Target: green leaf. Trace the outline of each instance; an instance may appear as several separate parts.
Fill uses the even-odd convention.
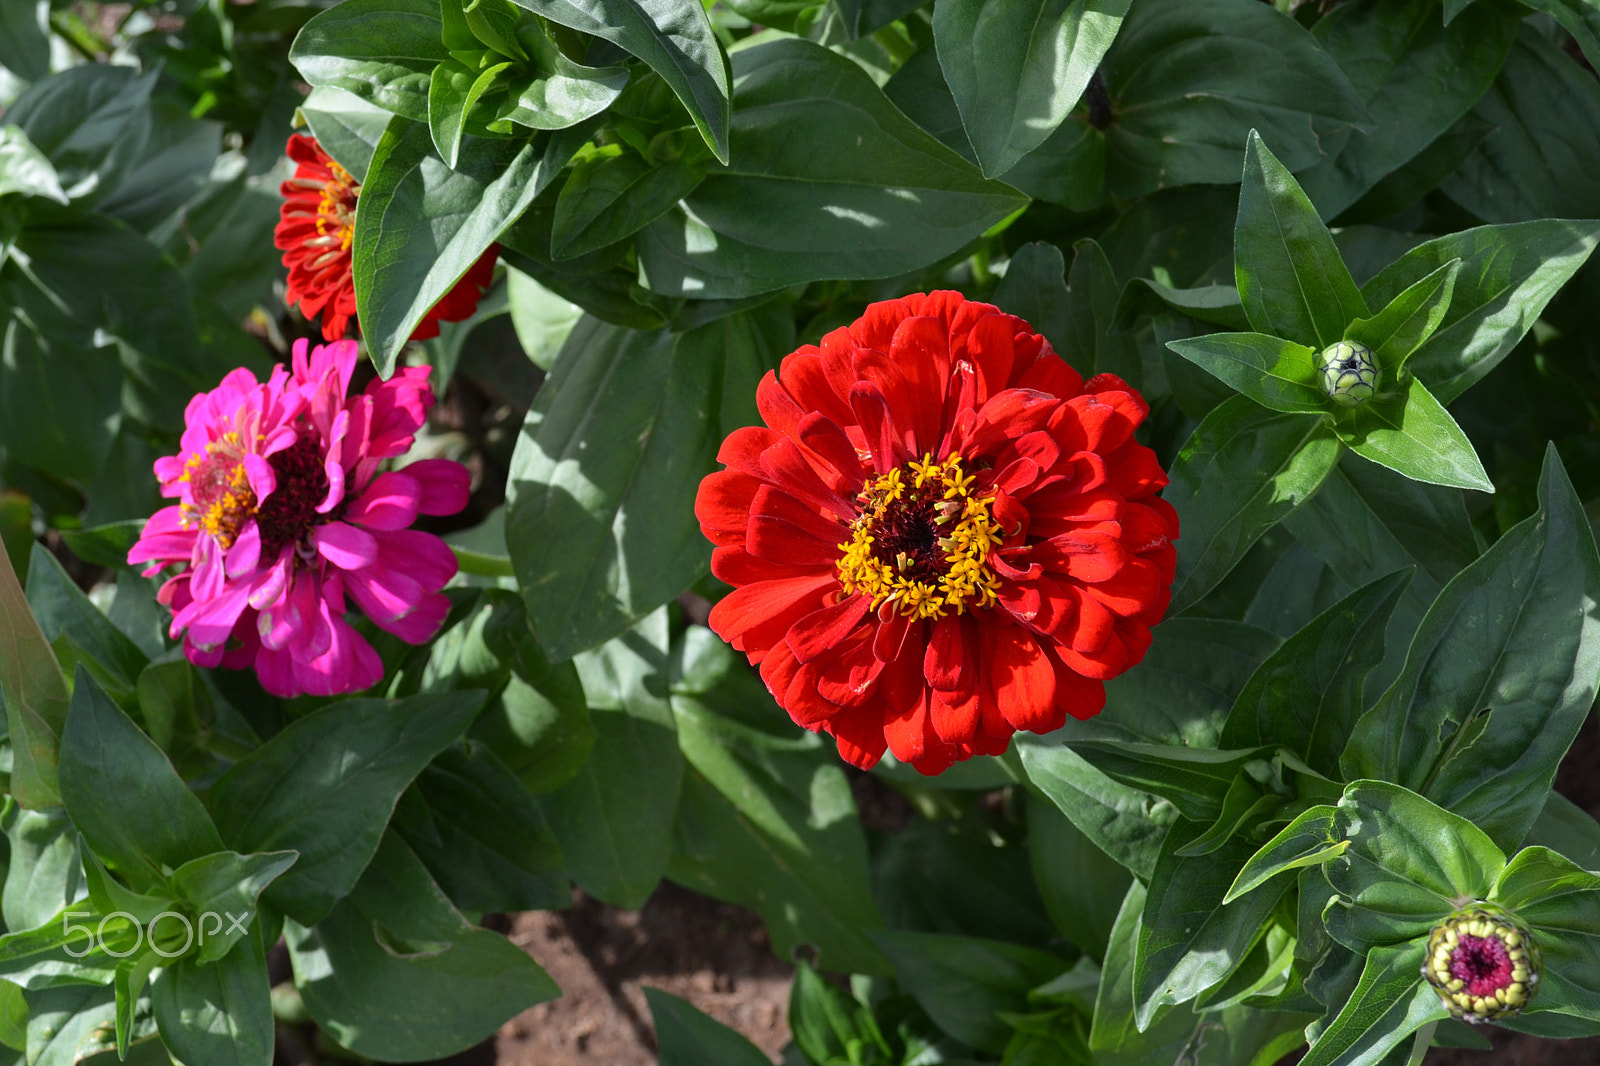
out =
[[[1070,749],[1022,737],[1017,742],[1030,781],[1094,843],[1133,874],[1146,880],[1152,873],[1166,828],[1178,817],[1176,808],[1169,802],[1113,780]]]
[[[848,59],[804,40],[786,39],[742,50],[734,57],[737,81],[730,167],[713,169],[678,210],[645,227],[638,239],[640,277],[651,290],[669,295],[711,299],[749,296],[816,279],[889,277],[926,266],[957,251],[1028,202],[1008,186],[987,180],[971,165],[909,121],[883,95],[865,72]]]
[[[302,76],[312,86],[342,89],[386,111],[424,123],[428,117],[428,91],[433,68],[451,58],[441,40],[442,24],[439,4],[433,0],[348,0],[314,15],[296,36],[288,57]]]
[[[491,68],[479,74],[467,101],[469,113],[477,97],[509,87],[509,96],[494,109],[495,117],[487,122],[489,131],[500,134],[521,132],[518,128],[542,130],[569,129],[606,111],[618,97],[629,79],[628,69],[619,66],[591,67],[571,61],[547,35],[548,27],[542,26],[518,39],[529,43],[542,73],[534,78],[520,77]]]
[[[74,682],[74,692],[62,737],[59,773],[62,798],[75,825],[93,850],[137,891],[145,892],[165,885],[167,871],[195,858],[223,850],[223,842],[205,809],[177,774],[163,752],[111,701],[88,673],[80,667]],[[128,796],[141,797],[136,805],[126,802]]]
[[[127,557],[130,550],[138,540],[146,523],[145,519],[129,519],[88,528],[61,531],[62,538],[75,555],[91,565],[120,569],[128,568]]]
[[[1548,218],[1582,218],[1596,213],[1586,175],[1600,168],[1600,87],[1590,73],[1532,27],[1524,24],[1492,87],[1478,101],[1472,112],[1495,128],[1441,186],[1441,191],[1478,217],[1494,224]],[[1550,100],[1561,100],[1559,108],[1551,108]]]
[[[1249,858],[1239,872],[1223,899],[1225,905],[1249,893],[1280,873],[1321,865],[1341,855],[1349,846],[1349,841],[1338,839],[1335,826],[1337,813],[1336,808],[1326,805],[1313,807],[1303,812]]]
[[[352,268],[362,332],[381,374],[390,374],[400,351],[425,315],[448,293],[508,225],[518,217],[567,160],[553,158],[546,141],[465,138],[454,170],[433,155],[428,125],[395,118],[375,150],[357,214],[352,256]]]
[[[940,1029],[964,1043],[998,1055],[1009,1038],[1011,1029],[997,1016],[998,1012],[1022,1012],[1028,1008],[1028,992],[1068,969],[1068,961],[1036,949],[999,941],[896,930],[882,930],[871,934],[895,967],[900,986],[913,996]]]
[[[1249,332],[1249,323],[1244,313],[1237,288],[1233,285],[1216,284],[1187,288],[1173,288],[1147,278],[1134,278],[1124,290],[1115,314],[1115,327],[1120,330],[1132,328],[1140,316],[1153,316],[1169,310],[1237,332]]]
[[[1099,373],[1115,373],[1137,388],[1145,386],[1142,361],[1137,342],[1132,336],[1116,335],[1115,315],[1119,294],[1117,278],[1103,249],[1092,239],[1076,242],[1068,282],[1068,299],[1064,309],[1068,324],[1065,333],[1066,347],[1056,349],[1087,378]]]
[[[97,668],[96,675],[114,688],[115,694],[122,698],[133,691],[140,673],[149,662],[145,654],[126,636],[85,596],[49,550],[36,542],[31,555],[27,584],[29,604],[45,638],[53,642],[66,635],[91,657]]]
[[[1333,429],[1339,440],[1364,458],[1416,480],[1451,487],[1491,492],[1495,489],[1464,432],[1418,377],[1411,377],[1394,392],[1382,393],[1333,421]]]
[[[819,975],[803,957],[797,960],[789,1001],[788,1021],[795,1044],[811,1063],[857,1063],[874,1054],[890,1056],[892,1052],[870,1010]],[[699,1066],[699,1059],[688,1066]]]
[[[730,79],[727,61],[701,5],[662,0],[517,0],[518,5],[558,24],[607,40],[640,58],[669,85],[690,114],[706,143],[725,164],[730,156],[729,113]]]
[[[1418,975],[1426,952],[1423,942],[1374,948],[1368,956],[1355,992],[1313,1043],[1300,1066],[1378,1066],[1389,1051],[1423,1026],[1449,1017],[1438,996]]]
[[[1339,216],[1343,233],[1350,234],[1351,223],[1377,223],[1390,218],[1416,203],[1436,187],[1460,166],[1492,130],[1488,122],[1471,111],[1464,116],[1406,163],[1387,175]],[[1365,281],[1373,272],[1364,273],[1353,264],[1349,250],[1340,242],[1358,282]],[[1399,238],[1407,236],[1396,231],[1381,231]]]
[[[1169,341],[1166,346],[1264,407],[1280,412],[1318,414],[1331,410],[1331,402],[1321,386],[1316,365],[1316,352],[1311,348],[1264,334],[1246,333],[1213,333],[1187,339]]]
[[[1232,184],[1238,177],[1238,148],[1252,125],[1279,151],[1290,170],[1298,170],[1321,160],[1321,140],[1338,129],[1370,119],[1344,73],[1296,21],[1271,7],[1228,0],[1166,0],[1134,3],[1101,67],[1108,88],[1111,122],[1104,132],[1090,128],[1081,148],[1062,161],[1062,166],[1094,165],[1089,157],[1103,150],[1106,188],[1120,197],[1135,197],[1167,187],[1192,183]],[[1072,121],[1088,124],[1081,108]]]
[[[0,701],[5,712],[13,761],[10,777],[10,790],[20,804],[33,810],[60,805],[57,774],[61,731],[68,715],[69,693],[58,662],[36,620],[11,567],[10,558],[0,559]]]
[[[34,82],[44,79],[50,74],[50,46],[47,20],[42,19],[39,5],[31,0],[5,0],[0,6],[0,66],[24,81]]]
[[[1054,925],[1089,956],[1104,961],[1121,896],[1125,895],[1131,876],[1067,818],[1048,798],[1030,793],[1027,802],[1028,851],[1039,893]]]
[[[1143,915],[1135,942],[1133,977],[1136,1023],[1141,1031],[1149,1028],[1162,1005],[1186,1003],[1224,981],[1245,959],[1289,882],[1229,903],[1224,900],[1235,875],[1255,849],[1247,837],[1234,837],[1209,854],[1185,859],[1180,852],[1204,832],[1203,824],[1181,823],[1168,834],[1147,889]]]
[[[1600,223],[1544,220],[1516,224],[1478,227],[1430,240],[1406,253],[1362,287],[1364,296],[1371,306],[1386,306],[1409,287],[1456,259],[1462,260],[1449,307],[1439,327],[1411,356],[1406,366],[1444,403],[1449,403],[1490,372],[1526,334],[1551,298],[1584,265],[1600,237]]]
[[[558,908],[569,904],[571,892],[560,849],[535,800],[500,759],[482,742],[468,741],[462,746],[446,751],[424,769],[414,785],[416,797],[426,805],[426,820],[405,818],[403,807],[396,826],[454,904],[473,912],[503,912]]]
[[[788,958],[801,943],[812,945],[820,965],[833,972],[884,972],[887,968],[866,932],[882,924],[869,880],[867,846],[847,779],[830,745],[812,736],[781,738],[728,720],[691,697],[672,697],[680,748],[695,773],[685,778],[674,835],[674,856],[668,870],[673,879],[713,896],[757,910],[763,916],[775,953]]]
[[[1290,172],[1265,145],[1260,135],[1253,131],[1247,143],[1235,238],[1236,283],[1245,312],[1255,330],[1321,349],[1341,340],[1349,323],[1369,314],[1368,308],[1317,212]]]
[[[1122,784],[1162,796],[1171,802],[1186,819],[1212,821],[1221,814],[1225,797],[1236,776],[1250,763],[1264,760],[1271,753],[1264,748],[1223,751],[1212,748],[1191,749],[1168,744],[1080,741],[1071,743],[1073,750],[1101,771]]]
[[[49,160],[29,139],[25,132],[16,126],[0,126],[0,196],[15,193],[46,198],[65,205],[68,201],[55,169]]]
[[[9,982],[0,982],[0,1043],[13,1050],[22,1051],[26,1049],[26,1029],[28,1017],[28,1007],[21,988]]]
[[[1177,614],[1196,603],[1231,571],[1249,548],[1265,533],[1313,495],[1337,462],[1340,449],[1326,418],[1273,412],[1240,395],[1221,404],[1206,416],[1174,461],[1165,498],[1178,509],[1182,534],[1178,542],[1178,560],[1170,614]]]
[[[1548,12],[1574,39],[1592,68],[1600,64],[1600,7],[1591,0],[1528,0],[1527,6],[1539,11]]]
[[[400,794],[427,763],[459,737],[483,704],[481,692],[424,694],[402,700],[354,699],[337,703],[300,718],[236,764],[211,787],[211,803],[224,839],[237,852],[298,851],[300,860],[266,891],[266,901],[303,924],[320,920],[350,890],[373,855]]]
[[[3,891],[0,895],[5,926],[10,932],[32,930],[44,925],[85,894],[84,879],[80,858],[81,838],[63,809],[58,806],[49,810],[33,811],[14,807],[4,818],[9,851]]]
[[[151,984],[151,1005],[165,1046],[183,1061],[232,1066],[271,1066],[274,1050],[274,1030],[267,965],[259,937],[247,936],[239,947],[218,960],[203,964],[196,957],[186,957],[162,968]]]
[[[566,338],[583,316],[582,308],[547,289],[537,281],[513,267],[507,267],[506,276],[511,318],[519,341],[528,357],[536,366],[547,372],[553,368],[558,354]]]
[[[360,182],[365,182],[372,156],[391,118],[389,112],[370,103],[355,94],[331,85],[314,87],[300,105],[297,112],[321,148]]]
[[[988,176],[1001,176],[1051,135],[1077,103],[1115,37],[1129,6],[1129,0],[1030,0],[1022,3],[999,0],[948,0],[934,9],[933,28],[940,63],[983,171]]]
[[[452,169],[456,166],[468,116],[492,85],[495,78],[514,66],[510,61],[498,64],[480,72],[468,67],[453,56],[433,68],[428,89],[428,126],[436,154]]]
[[[656,1030],[660,1051],[659,1066],[768,1066],[769,1058],[745,1037],[705,1014],[686,1001],[655,988],[645,987],[644,992]]]
[[[704,177],[704,170],[678,158],[654,164],[625,146],[616,144],[607,146],[577,161],[562,188],[556,207],[552,231],[552,254],[560,260],[592,253],[633,235],[689,195]]]
[[[522,1010],[560,995],[560,989],[528,954],[499,934],[473,925],[454,907],[413,852],[393,834],[388,834],[355,889],[312,929],[286,922],[285,932],[298,990],[316,1023],[352,1052],[383,1061],[412,1061],[447,1057],[478,1043]]]
[[[34,1066],[72,1066],[83,1058],[96,1052],[115,1049],[114,1030],[116,1010],[113,990],[109,987],[71,985],[32,991],[26,997],[29,1008],[27,1028],[28,1061]]]
[[[530,635],[518,643],[513,674],[501,694],[474,726],[473,735],[485,740],[527,788],[536,792],[549,791],[569,781],[587,758],[595,739],[581,683],[573,663],[551,665]]]
[[[573,779],[559,789],[539,796],[539,803],[561,847],[573,879],[589,893],[613,905],[634,909],[643,905],[668,867],[683,770],[674,720],[665,689],[669,638],[666,609],[660,609],[614,640],[576,659],[590,707],[590,720],[597,736],[593,751]]]
[[[1079,369],[1093,366],[1092,352],[1076,351],[1076,339],[1086,333],[1092,336],[1092,321],[1086,330],[1077,319],[1075,305],[1069,313],[1070,294],[1065,280],[1066,266],[1061,250],[1053,245],[1038,240],[1024,245],[1011,256],[1007,269],[991,299],[1001,309],[1022,318],[1049,341],[1058,354]]]
[[[1328,881],[1345,898],[1330,904],[1322,916],[1330,936],[1360,954],[1382,944],[1392,944],[1425,936],[1438,921],[1465,903],[1485,898],[1506,863],[1503,852],[1472,822],[1398,785],[1379,781],[1356,781],[1347,787],[1337,806],[1333,837],[1350,842],[1348,848],[1323,866]]]
[[[1234,703],[1220,741],[1224,748],[1268,744],[1283,746],[1317,772],[1337,778],[1340,752],[1364,708],[1363,689],[1367,673],[1384,657],[1387,623],[1412,575],[1403,570],[1372,582],[1335,604],[1294,635],[1257,669]]]
[[[1324,217],[1332,218],[1350,206],[1388,174],[1415,157],[1466,114],[1489,87],[1504,62],[1515,35],[1517,22],[1495,4],[1483,4],[1445,25],[1433,0],[1374,0],[1346,5],[1318,20],[1311,33],[1350,78],[1371,116],[1371,130],[1353,133],[1326,160],[1300,174],[1302,184]]]
[[[1524,842],[1525,847],[1537,845],[1550,848],[1588,870],[1600,870],[1600,823],[1586,811],[1557,792],[1551,792],[1541,813]]]
[[[753,401],[757,381],[793,343],[789,310],[768,309],[733,316],[683,334],[633,332],[587,318],[574,330],[524,424],[510,472],[507,541],[532,623],[545,653],[558,662],[611,637],[678,594],[705,572],[711,551],[692,512],[696,492],[728,431],[757,421]]]
[[[228,955],[237,942],[260,917],[256,912],[257,899],[262,891],[296,862],[298,854],[291,851],[246,855],[224,851],[192,860],[175,870],[169,884],[191,906],[197,922],[198,951],[192,957],[196,964],[208,963]],[[207,918],[214,919],[215,928],[208,928]]]
[[[1345,339],[1363,344],[1370,349],[1380,374],[1380,389],[1384,374],[1392,381],[1398,377],[1407,359],[1435,331],[1448,310],[1461,261],[1453,260],[1409,287],[1374,316],[1354,320],[1347,329]]]
[[[35,82],[6,110],[6,124],[18,127],[37,150],[49,159],[68,198],[88,205],[112,193],[143,148],[149,122],[148,107],[155,74],[140,75],[134,68],[89,62]]]
[[[1600,667],[1600,638],[1595,605],[1600,599],[1600,559],[1580,504],[1552,447],[1547,453],[1539,490],[1540,512],[1519,524],[1448,584],[1420,624],[1399,678],[1359,722],[1341,761],[1347,778],[1378,777],[1400,783],[1482,826],[1504,847],[1518,843],[1537,817],[1556,769],[1594,699]]]

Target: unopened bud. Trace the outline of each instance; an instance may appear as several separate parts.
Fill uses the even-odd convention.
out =
[[[1453,1016],[1474,1024],[1504,1018],[1522,1011],[1536,991],[1540,978],[1540,956],[1530,931],[1513,917],[1492,905],[1476,904],[1454,913],[1431,931],[1421,975],[1433,987]]]
[[[1325,392],[1338,404],[1353,407],[1364,403],[1374,395],[1377,386],[1378,370],[1371,349],[1357,342],[1342,340],[1322,350],[1317,356],[1317,366]]]

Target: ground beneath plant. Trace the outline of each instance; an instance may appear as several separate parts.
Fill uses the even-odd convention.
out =
[[[651,1066],[656,1060],[655,1038],[642,988],[651,985],[677,995],[747,1036],[776,1062],[789,1037],[786,1016],[791,967],[772,955],[762,923],[754,914],[665,883],[640,911],[625,911],[579,894],[571,910],[521,914],[509,918],[509,936],[538,960],[564,990],[561,999],[534,1007],[506,1024],[491,1043],[451,1060],[458,1066]],[[1495,1043],[1492,1051],[1434,1048],[1425,1066],[1600,1066],[1600,1039],[1564,1042],[1533,1039],[1489,1026],[1483,1032]],[[1600,725],[1592,715],[1565,761],[1556,782],[1559,792],[1600,818]],[[1298,1055],[1285,1059],[1281,1066],[1297,1061]]]

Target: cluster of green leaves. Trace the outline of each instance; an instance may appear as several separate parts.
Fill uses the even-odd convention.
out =
[[[50,74],[49,40],[85,40],[62,11],[0,0],[0,64],[33,84],[0,120],[0,444],[6,458],[0,525],[14,558],[29,561],[29,504],[58,526],[148,513],[148,460],[169,450],[184,398],[260,357],[235,328],[271,282],[271,177],[292,111],[362,185],[353,249],[359,318],[373,363],[390,373],[417,321],[493,243],[508,266],[503,287],[425,350],[441,388],[459,368],[521,423],[485,464],[506,471],[505,510],[457,539],[466,581],[437,640],[415,649],[374,632],[388,679],[369,699],[275,701],[238,673],[196,670],[163,634],[150,583],[124,569],[89,602],[43,548],[31,548],[25,598],[0,574],[0,675],[10,767],[0,1037],[32,1065],[122,1049],[144,1061],[268,1062],[273,1021],[262,953],[283,938],[300,1008],[339,1045],[378,1061],[451,1054],[556,990],[535,962],[471,920],[486,912],[566,906],[573,883],[609,904],[640,907],[663,877],[760,913],[780,956],[796,957],[791,1059],[820,1066],[949,1063],[1266,1066],[1305,1043],[1314,1066],[1399,1066],[1429,1044],[1479,1041],[1417,977],[1427,930],[1461,903],[1491,899],[1535,929],[1546,981],[1513,1028],[1552,1038],[1600,1033],[1596,898],[1600,824],[1550,790],[1600,682],[1600,571],[1586,513],[1600,497],[1600,282],[1592,175],[1600,170],[1600,83],[1573,56],[1600,57],[1591,5],[1572,0],[1360,0],[1334,5],[1246,0],[442,0],[183,6],[184,27],[136,36],[134,51],[165,73],[87,63]],[[739,657],[671,605],[686,591],[717,599],[692,500],[726,433],[755,421],[754,384],[790,350],[856,318],[870,300],[952,286],[1028,319],[1080,372],[1121,375],[1152,404],[1144,437],[1168,463],[1182,528],[1172,608],[1143,664],[1108,685],[1103,715],[928,781],[887,759],[877,783],[913,807],[907,826],[867,829],[831,744],[790,724]],[[650,992],[665,1066],[756,1066],[761,1052],[680,1000]],[[1316,352],[1345,339],[1373,350],[1379,394],[1354,409],[1332,405],[1314,376]],[[174,914],[193,919],[218,902],[253,914],[248,934],[173,951]],[[115,568],[131,531],[125,524],[71,534],[81,559]],[[536,369],[485,362],[494,317],[506,314]]]

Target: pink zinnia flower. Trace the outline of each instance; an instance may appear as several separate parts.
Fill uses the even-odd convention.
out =
[[[265,384],[242,367],[188,405],[180,453],[154,463],[164,496],[180,500],[153,515],[129,555],[129,564],[148,563],[147,577],[172,564],[185,567],[160,590],[159,599],[174,611],[170,632],[197,666],[255,667],[264,687],[277,696],[328,695],[365,689],[382,679],[383,666],[374,648],[346,621],[347,596],[378,626],[414,644],[434,635],[450,608],[441,590],[458,568],[453,552],[436,536],[408,528],[419,514],[454,514],[467,503],[470,474],[460,463],[439,459],[414,462],[399,471],[379,472],[384,460],[407,452],[434,401],[426,368],[401,368],[389,381],[374,380],[362,394],[346,398],[357,355],[356,342],[342,341],[310,350],[302,339],[293,348],[292,368],[276,367]]]

